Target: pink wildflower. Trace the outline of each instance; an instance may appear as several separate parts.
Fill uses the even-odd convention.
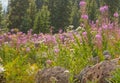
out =
[[[55,53],[58,53],[59,51],[58,47],[57,49],[56,47],[54,50]]]
[[[119,18],[119,16],[118,12],[115,12],[113,16],[117,18],[118,16]]]
[[[81,18],[84,19],[88,19],[88,15],[84,14],[86,15],[81,15]]]
[[[95,36],[96,40],[102,40],[102,38],[100,34],[98,34]]]
[[[46,64],[51,65],[52,63],[52,61],[51,60],[47,60],[46,63]]]
[[[85,6],[86,4],[86,2],[84,1],[80,1],[79,6]]]
[[[29,46],[28,48],[27,46],[26,51],[29,52],[30,50]]]
[[[83,32],[82,34],[85,38],[87,36],[87,32]]]
[[[106,5],[101,7],[100,8],[100,12],[103,13],[106,11],[108,11],[108,6]]]

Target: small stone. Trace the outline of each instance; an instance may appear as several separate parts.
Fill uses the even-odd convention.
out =
[[[111,58],[111,56],[108,50],[105,50],[103,53],[103,54],[105,58],[105,60],[110,60]]]

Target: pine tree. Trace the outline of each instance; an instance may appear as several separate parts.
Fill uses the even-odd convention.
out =
[[[50,18],[51,16],[51,25],[55,27],[55,32],[56,32],[60,29],[66,30],[65,29],[65,27],[69,25],[70,23],[71,9],[72,9],[71,6],[70,0],[49,0],[49,6],[51,14]]]
[[[33,28],[35,18],[36,12],[36,7],[35,0],[28,0],[29,2],[29,6],[25,15],[22,23],[22,27],[25,27],[24,30],[26,33],[29,29]]]
[[[77,0],[72,0],[72,6],[71,19],[71,24],[75,26],[73,27],[76,28],[79,26],[80,22],[80,16],[79,5],[79,1]]]
[[[41,9],[43,5],[44,1],[45,0],[37,0],[35,1],[37,8],[37,10]]]
[[[96,1],[94,0],[88,0],[87,5],[87,12],[89,16],[89,20],[95,21],[96,20],[97,20],[98,13],[98,9],[99,9]]]
[[[35,33],[40,33],[40,32],[44,33],[48,33],[49,32],[50,22],[50,13],[48,9],[48,6],[43,5],[42,9],[37,13],[34,23],[34,28],[33,29]]]
[[[2,19],[3,21],[2,15],[3,17],[2,12],[2,5],[0,1],[0,28],[2,28]]]
[[[4,11],[2,7],[2,3],[0,1],[0,29],[7,29],[7,25],[6,27],[7,24],[6,19],[7,21],[7,16],[5,12],[4,14]]]
[[[13,28],[17,28],[24,32],[26,31],[24,31],[25,27],[23,27],[23,23],[25,23],[23,21],[25,20],[28,7],[29,7],[29,1],[27,0],[11,0],[10,4],[9,5],[9,18],[8,16],[9,23],[8,27],[9,29]]]

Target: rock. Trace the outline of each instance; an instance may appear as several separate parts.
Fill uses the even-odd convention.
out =
[[[93,83],[108,83],[106,79],[113,77],[112,76],[111,72],[116,71],[114,70],[120,67],[119,63],[120,59],[120,58],[115,58],[117,59],[110,60],[106,60],[102,62],[98,63],[95,65],[84,68],[80,73],[80,74],[75,77],[75,81],[76,79],[75,83],[88,83],[89,81]]]
[[[108,50],[105,50],[103,53],[103,54],[105,58],[105,60],[110,60],[111,58],[111,56]]]
[[[51,68],[47,68],[37,72],[35,79],[36,77],[36,83],[69,83],[69,71],[61,67],[55,67]]]

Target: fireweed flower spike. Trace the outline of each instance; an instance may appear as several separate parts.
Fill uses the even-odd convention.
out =
[[[100,34],[98,34],[94,37],[98,40],[101,40],[102,38]]]
[[[86,4],[87,3],[83,0],[84,1],[80,1],[79,6],[85,6]]]
[[[98,47],[101,47],[102,41],[102,36],[100,34],[96,34],[95,39],[96,43]]]
[[[29,52],[30,50],[30,48],[28,46],[26,49],[26,52]]]
[[[60,50],[57,48],[55,48],[54,51],[55,53],[59,53]]]
[[[105,30],[109,29],[108,28],[108,25],[106,24],[105,24],[101,27]]]
[[[52,61],[51,60],[47,60],[46,63],[46,64],[51,65],[52,63]]]
[[[81,15],[81,18],[87,20],[88,19],[88,15],[84,14],[86,15]]]
[[[118,16],[119,18],[119,16],[118,12],[115,12],[113,16],[117,18]]]
[[[108,6],[106,5],[101,7],[99,8],[101,9],[99,9],[101,13],[105,13],[104,12],[108,11]]]
[[[87,36],[87,32],[83,32],[82,34],[85,38]]]

